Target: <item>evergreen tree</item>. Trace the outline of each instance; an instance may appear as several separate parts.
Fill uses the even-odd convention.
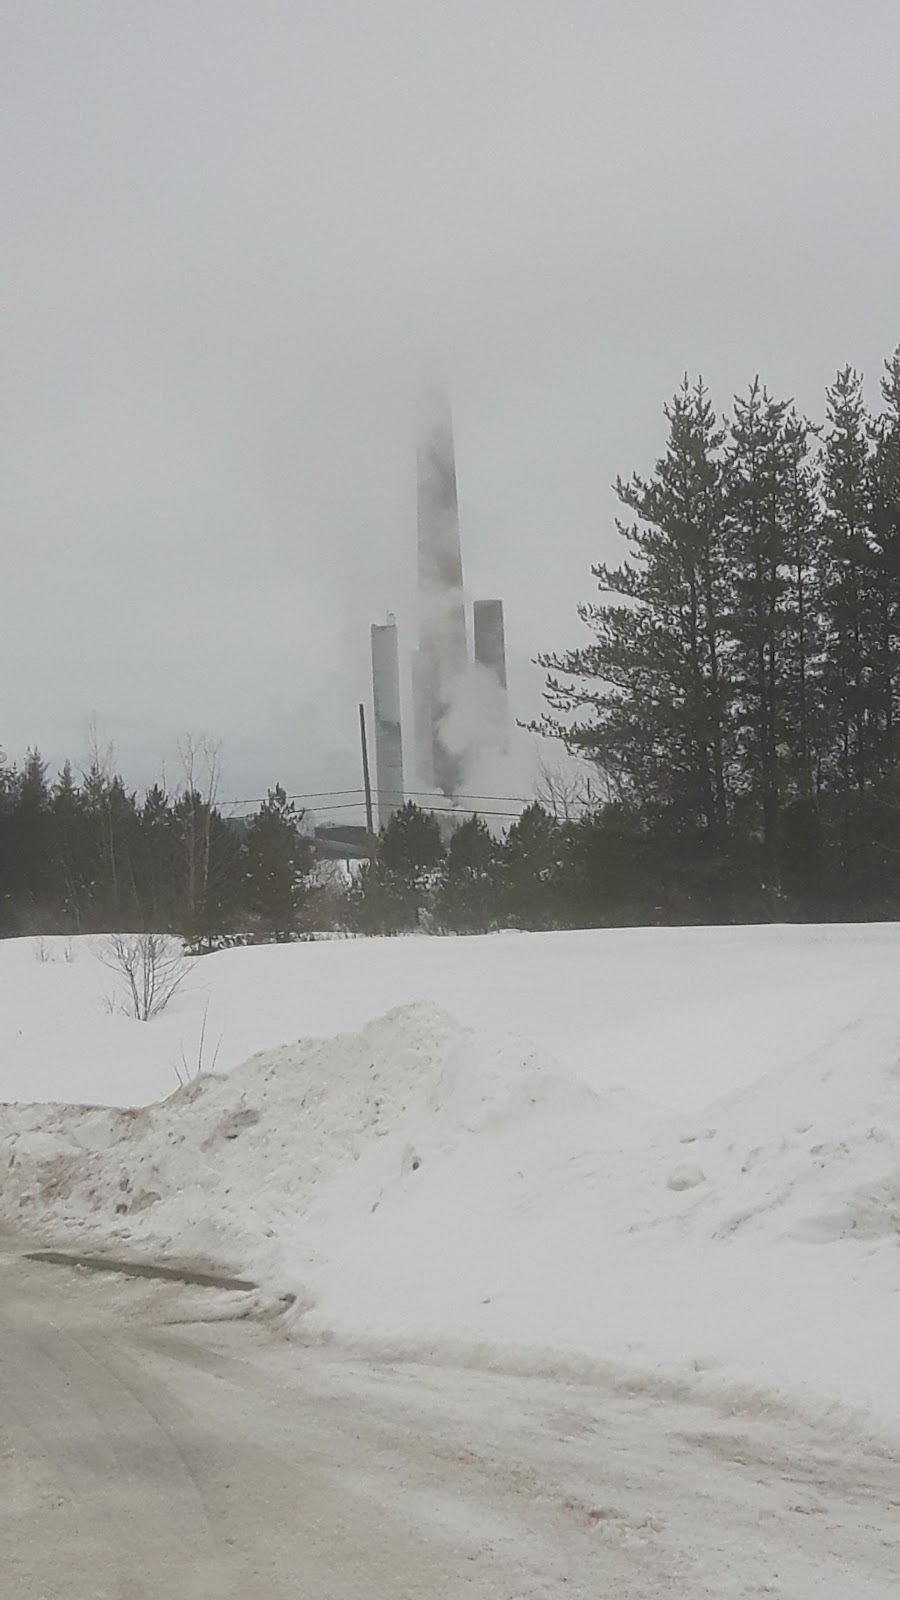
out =
[[[445,851],[438,821],[434,815],[424,811],[411,801],[396,810],[378,838],[377,857],[380,866],[393,876],[401,890],[407,909],[408,925],[413,927],[429,904],[436,886],[438,871],[444,858]]]
[[[787,402],[775,402],[756,379],[745,398],[737,398],[730,428],[727,475],[726,527],[730,567],[731,606],[728,627],[741,793],[747,813],[744,823],[761,841],[763,868],[771,883],[777,883],[781,862],[781,821],[783,805],[798,798],[808,805],[813,795],[813,762],[816,749],[815,682],[820,639],[816,621],[817,593],[816,574],[821,557],[821,527],[814,476],[808,460],[808,427]]]
[[[144,925],[155,931],[172,931],[177,921],[178,841],[177,826],[169,798],[162,786],[156,783],[147,791],[140,809],[135,868],[136,891]]]
[[[195,941],[199,949],[212,949],[217,940],[231,932],[239,920],[245,903],[244,864],[242,844],[234,828],[223,817],[217,808],[212,807],[209,814],[205,880],[202,896],[195,910]]]
[[[526,808],[510,828],[500,852],[499,871],[499,888],[502,916],[514,926],[525,929],[547,929],[564,924],[568,909],[562,867],[563,833],[559,822],[536,802]]]
[[[827,392],[827,430],[823,460],[823,485],[826,510],[823,558],[823,605],[826,634],[826,672],[837,767],[845,803],[845,825],[849,827],[852,791],[863,794],[877,770],[878,738],[872,664],[876,660],[878,646],[874,589],[875,565],[869,534],[869,430],[863,401],[861,376],[845,367]]]
[[[409,801],[394,812],[389,822],[379,835],[373,857],[358,873],[349,896],[349,912],[353,925],[363,932],[394,933],[415,929],[431,909],[437,891],[440,867],[446,853],[437,819]]]
[[[245,837],[246,877],[249,909],[264,929],[282,939],[296,931],[304,902],[314,859],[313,842],[301,831],[302,815],[287,797],[283,787],[275,786],[252,821]]]
[[[820,579],[823,571],[824,527],[818,468],[810,453],[811,427],[791,409],[785,419],[783,435],[788,481],[785,528],[786,587],[783,602],[782,668],[784,700],[783,744],[779,752],[782,789],[779,823],[778,885],[801,914],[820,916],[823,910],[824,841],[821,810],[823,778],[827,760],[827,719],[823,672],[824,635]]]
[[[568,747],[598,764],[623,799],[660,808],[718,843],[727,837],[732,757],[724,628],[728,576],[722,524],[723,469],[721,455],[723,436],[702,382],[691,388],[687,380],[664,411],[669,424],[668,445],[652,480],[617,481],[618,498],[639,518],[635,526],[616,525],[632,549],[630,558],[616,570],[599,563],[592,570],[601,591],[614,597],[610,604],[581,606],[578,613],[594,634],[594,643],[565,653],[538,658],[549,671],[547,697],[553,713],[540,729],[565,739]],[[563,723],[558,714],[576,714],[574,723]]]
[[[213,806],[194,787],[186,787],[176,798],[172,807],[172,816],[176,878],[174,901],[175,907],[175,925],[183,937],[191,942],[199,941],[206,930],[210,848]]]
[[[658,922],[664,897],[658,849],[648,824],[627,807],[615,803],[601,807],[594,813],[565,825],[563,832],[564,859],[570,891],[568,896],[569,926],[620,926]],[[671,851],[674,860],[678,858],[678,849]]]
[[[87,860],[86,808],[84,798],[74,778],[71,762],[66,761],[51,791],[50,802],[53,865],[56,879],[56,900],[61,914],[62,926],[77,933],[82,930],[90,902],[90,865]]]
[[[133,869],[133,859],[139,828],[136,795],[128,792],[121,778],[94,759],[84,779],[82,787],[85,816],[85,862],[90,901],[89,918],[92,929],[105,931],[134,930],[140,923]]]
[[[371,935],[390,935],[413,929],[418,921],[418,908],[402,878],[380,860],[377,854],[369,861],[364,862],[354,878],[347,895],[347,910],[350,926],[360,933]]]
[[[496,926],[498,907],[498,847],[486,824],[476,814],[462,822],[453,832],[442,868],[436,903],[436,915],[442,927],[459,933],[484,933]]]
[[[869,466],[870,496],[871,554],[876,605],[876,687],[874,702],[881,734],[879,756],[881,773],[894,778],[900,755],[897,745],[898,702],[900,698],[900,347],[886,363],[881,385],[883,411],[870,423],[869,436],[872,448]]]
[[[49,798],[49,792],[47,782],[47,764],[42,758],[38,750],[29,748],[26,754],[25,762],[18,779],[18,800],[21,807],[31,814],[37,815],[46,813]]]
[[[36,749],[29,749],[22,769],[17,778],[13,821],[14,893],[18,902],[20,925],[24,927],[26,922],[40,931],[46,931],[46,925],[51,919],[48,901],[52,892],[52,879],[50,853],[50,798],[46,775],[47,766]]]
[[[823,640],[821,604],[824,528],[818,471],[810,452],[811,426],[791,408],[784,418],[781,440],[786,476],[784,557],[786,569],[782,654],[786,701],[785,732],[786,746],[784,770],[789,794],[804,805],[812,807],[821,787],[826,740],[822,676]]]
[[[0,749],[0,934],[7,934],[13,930],[15,915],[15,888],[13,821],[16,799],[16,780],[15,769],[7,764],[5,753]]]
[[[175,929],[194,947],[201,950],[212,948],[216,940],[231,931],[244,896],[244,868],[241,842],[234,828],[226,822],[214,804],[195,789],[187,789],[179,795],[172,808],[177,880],[175,887]]]
[[[782,503],[786,493],[781,437],[786,404],[774,402],[755,379],[745,399],[736,398],[730,433],[727,510],[733,588],[729,631],[734,640],[732,668],[739,747],[750,790],[759,806],[764,855],[772,868],[776,858],[779,799],[778,749],[783,731],[784,701],[781,661],[785,553]]]

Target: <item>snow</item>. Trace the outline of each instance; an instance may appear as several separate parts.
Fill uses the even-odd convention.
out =
[[[778,1401],[819,1411],[852,1406],[882,1426],[900,1426],[900,1385],[895,1356],[900,1286],[900,933],[894,926],[639,930],[483,938],[340,941],[231,951],[202,959],[164,1015],[142,1025],[103,1007],[112,980],[90,940],[0,943],[0,1098],[0,1221],[27,1234],[214,1259],[256,1274],[265,1287],[297,1294],[289,1328],[296,1338],[547,1375],[623,1374],[623,1381],[728,1399],[738,1409]],[[217,1070],[175,1092],[175,1063],[194,1060],[205,1014],[207,1062],[218,1047]]]
[[[660,1600],[754,1600],[769,1594],[800,1600],[897,1600],[899,1454],[846,1419],[811,1419],[775,1407],[755,1412],[678,1394],[658,1380],[623,1382],[613,1373],[585,1384],[430,1363],[388,1363],[347,1353],[339,1344],[301,1349],[235,1317],[235,1300],[178,1285],[45,1267],[0,1251],[0,1384],[6,1449],[0,1453],[0,1559],[6,1592],[21,1600],[134,1595],[137,1570],[142,1593],[197,1600],[296,1600],[297,1593],[363,1600],[488,1597],[492,1600]]]

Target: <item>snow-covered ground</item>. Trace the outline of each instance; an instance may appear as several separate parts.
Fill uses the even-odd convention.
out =
[[[859,1407],[877,1424],[900,1428],[900,983],[900,929],[867,927],[640,930],[485,938],[345,941],[232,951],[203,959],[165,1015],[141,1025],[103,1005],[114,981],[87,940],[0,943],[0,1099],[13,1103],[0,1110],[0,1220],[19,1230],[213,1258],[256,1273],[265,1284],[297,1293],[293,1332],[436,1359],[561,1375],[635,1373],[667,1390],[758,1407],[760,1390],[814,1410]],[[157,1105],[196,1056],[205,1013],[206,1064],[218,1048],[217,1071]],[[51,1101],[133,1108],[77,1110]]]

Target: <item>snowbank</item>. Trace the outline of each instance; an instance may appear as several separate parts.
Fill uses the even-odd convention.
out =
[[[816,1050],[894,985],[900,965],[900,929],[892,925],[865,926],[645,929],[455,938],[368,939],[237,949],[202,958],[164,1014],[144,1025],[120,1014],[115,976],[96,958],[102,940],[0,940],[0,1101],[75,1101],[114,1105],[142,1105],[172,1093],[184,1064],[196,1066],[205,1017],[204,1068],[233,1069],[254,1053],[299,1038],[354,1030],[394,1007],[422,1002],[439,1005],[465,1025],[497,1034],[515,1029],[603,1094],[620,1083],[653,1105],[694,1112],[719,1095],[756,1081],[762,1072]]]
[[[16,1104],[0,1108],[0,1222],[25,1232],[217,1259],[298,1294],[293,1330],[300,1337],[363,1340],[369,1347],[570,1373],[613,1361],[652,1381],[717,1387],[739,1399],[749,1386],[861,1407],[900,1426],[900,1388],[894,1356],[900,1285],[900,999],[896,995],[897,933],[886,929],[702,930],[479,940],[405,940],[230,952],[206,969],[206,1004],[244,1006],[244,1031],[264,1026],[250,994],[326,1018],[346,1010],[350,1027],[377,987],[456,989],[468,1027],[434,1004],[408,1002],[352,1031],[263,1050],[226,1074],[202,1077],[160,1103],[123,1109]],[[71,1009],[78,992],[71,973],[94,970],[88,951],[71,963],[35,963],[50,997],[55,973]],[[103,1016],[122,1041],[166,1041],[169,1015],[148,1026]],[[46,999],[45,1063],[59,1050],[61,1003]],[[364,996],[354,984],[367,951],[376,971]],[[41,1035],[33,1011],[23,1032],[35,1060]],[[85,1045],[73,1042],[67,1069],[76,1080]],[[497,1029],[500,1015],[539,1041]],[[179,999],[183,1028],[199,995]],[[132,1059],[123,1047],[117,1071],[127,1083]],[[216,971],[229,973],[229,987],[214,988]]]
[[[494,1041],[463,1028],[438,1008],[421,1005],[397,1009],[353,1034],[308,1040],[257,1055],[227,1075],[202,1076],[157,1105],[126,1109],[13,1105],[0,1108],[0,1132],[7,1157],[0,1195],[0,1216],[20,1226],[58,1224],[90,1236],[146,1241],[192,1254],[241,1253],[266,1271],[308,1271],[335,1259],[359,1225],[383,1209],[373,1227],[381,1237],[395,1211],[416,1210],[425,1174],[435,1166],[449,1171],[451,1184],[459,1183],[458,1164],[474,1163],[474,1171],[500,1160],[494,1201],[502,1201],[513,1167],[526,1160],[528,1140],[540,1148],[556,1121],[602,1118],[603,1104],[589,1089],[556,1076],[532,1049],[512,1039]],[[451,1229],[477,1207],[475,1193],[458,1196],[448,1221]],[[541,1156],[543,1166],[555,1155],[552,1139]]]

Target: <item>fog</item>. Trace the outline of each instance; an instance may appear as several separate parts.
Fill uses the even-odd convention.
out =
[[[0,744],[13,757],[37,743],[51,763],[82,755],[92,713],[132,784],[151,782],[185,729],[222,740],[225,794],[254,797],[277,779],[296,792],[357,786],[356,702],[369,696],[369,622],[397,612],[404,658],[415,641],[415,393],[423,359],[445,364],[453,403],[464,571],[470,594],[505,597],[512,712],[525,719],[540,712],[541,677],[532,656],[580,637],[574,605],[591,594],[590,562],[616,555],[614,476],[650,468],[664,441],[661,406],[686,370],[704,375],[720,407],[755,374],[820,417],[823,389],[840,363],[864,368],[874,397],[882,358],[900,341],[900,102],[896,93],[900,11],[894,0],[762,4],[516,0],[302,3],[161,0],[53,6],[7,0],[0,14],[0,327],[0,457],[4,546]]]

